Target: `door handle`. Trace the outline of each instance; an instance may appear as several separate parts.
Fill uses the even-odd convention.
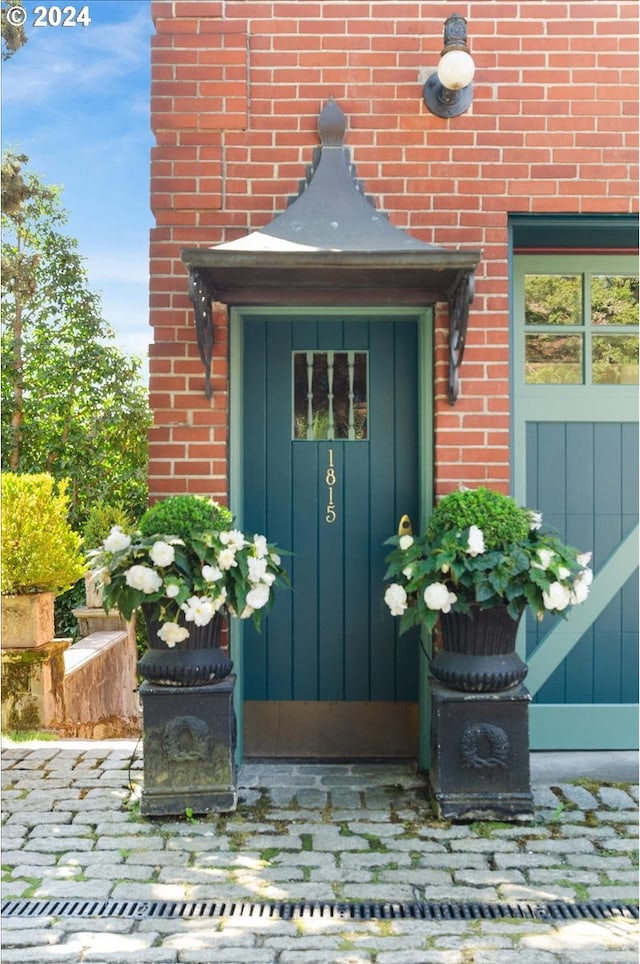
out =
[[[407,535],[413,535],[413,529],[410,517],[405,513],[400,519],[397,532],[398,536]]]

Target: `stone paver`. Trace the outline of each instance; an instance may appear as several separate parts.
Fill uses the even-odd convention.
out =
[[[503,901],[579,900],[634,901],[637,897],[637,786],[580,781],[534,786],[535,820],[525,825],[479,823],[452,825],[433,819],[424,778],[407,764],[246,764],[239,773],[240,802],[236,813],[187,821],[140,818],[136,802],[142,776],[140,748],[133,741],[65,742],[50,746],[7,744],[3,754],[3,897],[39,898],[243,902],[251,909],[260,901],[340,902]],[[2,922],[2,962],[28,962],[205,964],[414,964],[544,964],[637,964],[638,924],[628,919],[561,921],[526,919],[482,920],[356,919],[307,913],[289,921],[248,912],[211,918],[5,918]]]

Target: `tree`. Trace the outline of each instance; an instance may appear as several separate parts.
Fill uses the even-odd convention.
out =
[[[28,39],[25,33],[23,23],[17,23],[15,11],[22,10],[22,0],[12,0],[4,3],[0,15],[2,43],[2,60],[6,61],[19,49],[26,43]],[[7,10],[12,9],[12,15],[7,19]]]
[[[63,232],[68,217],[61,204],[59,188],[45,185],[37,175],[27,171],[25,155],[6,154],[2,166],[3,279],[2,284],[2,468],[22,472],[44,471],[71,480],[71,517],[76,525],[81,524],[90,505],[99,499],[124,502],[135,517],[146,505],[147,430],[150,420],[146,391],[140,372],[140,360],[128,357],[113,344],[114,331],[102,316],[99,296],[89,290],[87,272],[76,241]]]

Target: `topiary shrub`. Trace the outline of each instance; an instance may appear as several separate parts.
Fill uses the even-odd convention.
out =
[[[119,526],[123,532],[131,532],[134,527],[133,521],[122,503],[118,502],[111,504],[102,499],[91,505],[83,530],[83,540],[85,548],[88,550],[100,547],[114,526]]]
[[[476,489],[465,489],[448,494],[439,501],[433,512],[428,525],[427,534],[431,540],[446,531],[457,531],[466,529],[474,525],[482,530],[487,549],[495,549],[527,539],[531,524],[531,518],[529,510],[523,508],[507,495],[481,487]]]
[[[72,530],[67,520],[70,502],[67,492],[69,480],[55,481],[50,474],[20,474],[8,472],[2,474],[2,535],[1,586],[3,594],[20,594],[51,591],[57,595],[71,588],[85,573],[80,534]]]
[[[143,536],[164,535],[178,536],[187,543],[194,534],[210,531],[223,531],[229,529],[233,523],[233,515],[229,509],[204,496],[188,495],[178,495],[166,498],[158,502],[145,512],[141,519],[139,529]]]

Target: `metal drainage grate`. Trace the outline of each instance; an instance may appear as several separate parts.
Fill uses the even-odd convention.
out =
[[[155,918],[179,918],[183,919],[224,918],[281,919],[332,918],[350,920],[415,919],[435,921],[518,918],[541,920],[608,920],[616,918],[639,919],[638,905],[619,902],[590,901],[573,903],[562,901],[499,903],[482,903],[463,901],[399,903],[387,902],[342,903],[334,902],[244,902],[214,901],[62,900],[11,899],[3,902],[0,911],[2,917],[39,918],[52,916],[58,918],[87,917],[140,919]]]

